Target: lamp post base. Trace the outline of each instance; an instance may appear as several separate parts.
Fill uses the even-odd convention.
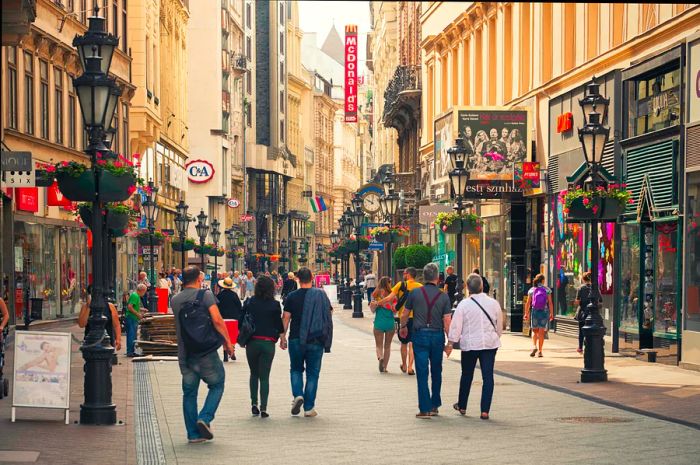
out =
[[[353,313],[352,314],[352,318],[363,318],[364,316],[362,309],[363,296],[359,289],[359,285],[353,295],[354,305]]]
[[[345,286],[343,290],[343,305],[344,303],[343,309],[347,310],[351,310],[353,308],[352,305],[352,291],[350,287],[351,286]]]
[[[112,364],[113,349],[110,345],[105,346],[101,344],[97,346],[81,348],[85,362],[84,373],[85,403],[80,405],[80,423],[95,425],[116,425],[116,405],[112,403]]]
[[[584,350],[584,367],[581,371],[581,383],[596,382],[604,382],[608,380],[607,375],[607,371],[604,367],[604,338],[606,331],[603,321],[596,307],[589,306],[589,314],[582,329],[585,343]]]
[[[155,290],[155,288],[152,288],[150,293],[149,291],[149,297],[148,302],[149,312],[153,313],[157,313],[158,309],[158,296]]]

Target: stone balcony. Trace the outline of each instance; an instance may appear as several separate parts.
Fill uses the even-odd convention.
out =
[[[400,65],[395,70],[393,77],[388,83],[384,93],[383,122],[385,126],[394,128],[401,132],[408,126],[411,121],[417,121],[420,117],[421,85],[421,67],[417,65]]]

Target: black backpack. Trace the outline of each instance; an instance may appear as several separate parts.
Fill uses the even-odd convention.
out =
[[[248,301],[251,299],[247,299],[242,311],[242,315],[239,324],[239,332],[237,342],[241,347],[245,347],[248,343],[256,330],[255,323],[253,317],[250,312]]]
[[[400,292],[401,290],[402,295],[397,300],[397,302],[395,307],[398,311],[398,309],[402,309],[406,302],[407,301],[409,292],[406,285],[405,281],[401,281]]]
[[[214,327],[209,310],[202,303],[202,299],[206,290],[202,289],[197,292],[195,299],[184,303],[179,313],[179,319],[182,338],[188,355],[203,356],[217,350],[223,344],[223,338]]]

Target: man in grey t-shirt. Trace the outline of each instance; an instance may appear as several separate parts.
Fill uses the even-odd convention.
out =
[[[181,309],[186,303],[194,300],[202,287],[203,275],[197,266],[189,266],[183,272],[183,289],[171,300],[175,321],[176,331],[178,342],[178,359],[183,380],[183,410],[185,425],[189,442],[194,443],[202,442],[213,438],[210,425],[213,420],[224,391],[225,373],[222,361],[216,350],[204,355],[198,354],[188,354],[182,336],[182,330],[179,318]],[[216,303],[216,299],[211,291],[206,290],[203,295],[200,304],[209,311],[214,328],[221,336],[224,341],[224,349],[229,355],[233,355],[233,347],[230,341],[227,330]],[[197,401],[197,394],[200,381],[204,381],[208,387],[208,393],[201,411],[198,414]]]
[[[449,297],[437,287],[439,272],[437,265],[430,263],[424,267],[423,273],[425,285],[411,291],[404,307],[413,312],[413,332],[411,336],[415,360],[415,369],[418,388],[419,412],[415,417],[423,419],[427,419],[438,414],[438,409],[441,405],[442,359],[443,350],[449,356],[452,350],[451,344],[445,345],[445,338],[451,324],[451,306]],[[402,312],[400,331],[400,337],[407,337],[407,330],[406,326],[409,312]],[[432,380],[432,395],[428,383],[429,373]]]

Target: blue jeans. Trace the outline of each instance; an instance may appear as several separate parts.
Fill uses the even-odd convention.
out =
[[[294,397],[302,396],[304,399],[304,410],[309,411],[314,408],[322,359],[324,352],[324,347],[317,344],[310,344],[302,345],[299,339],[293,339],[289,341],[288,346],[290,361],[290,373],[292,393]],[[306,369],[306,383],[304,386],[303,373]]]
[[[127,317],[125,322],[127,341],[127,354],[134,354],[135,346],[135,342],[137,334],[138,321]]]
[[[425,413],[429,412],[433,409],[441,406],[442,363],[445,340],[444,332],[435,330],[421,329],[413,333],[412,339],[415,362],[415,368],[417,383],[419,407],[419,411]],[[432,383],[432,396],[428,384],[428,377],[429,371]]]
[[[489,413],[494,389],[494,380],[493,375],[495,360],[497,349],[490,349],[486,350],[466,351],[461,352],[461,363],[462,371],[460,380],[459,395],[458,400],[459,408],[466,410],[468,398],[472,382],[477,359],[479,361],[483,382],[482,386],[481,405],[481,413]]]
[[[371,303],[372,297],[372,293],[375,291],[376,287],[371,287],[366,289],[367,293],[368,304],[370,301]]]
[[[196,439],[200,437],[197,427],[197,421],[201,420],[208,424],[212,422],[224,392],[225,372],[222,362],[216,350],[202,357],[192,357],[187,359],[185,364],[179,365],[182,376],[183,402],[183,411],[186,430],[188,439]],[[209,390],[201,411],[197,412],[197,397],[200,380],[205,382]]]

